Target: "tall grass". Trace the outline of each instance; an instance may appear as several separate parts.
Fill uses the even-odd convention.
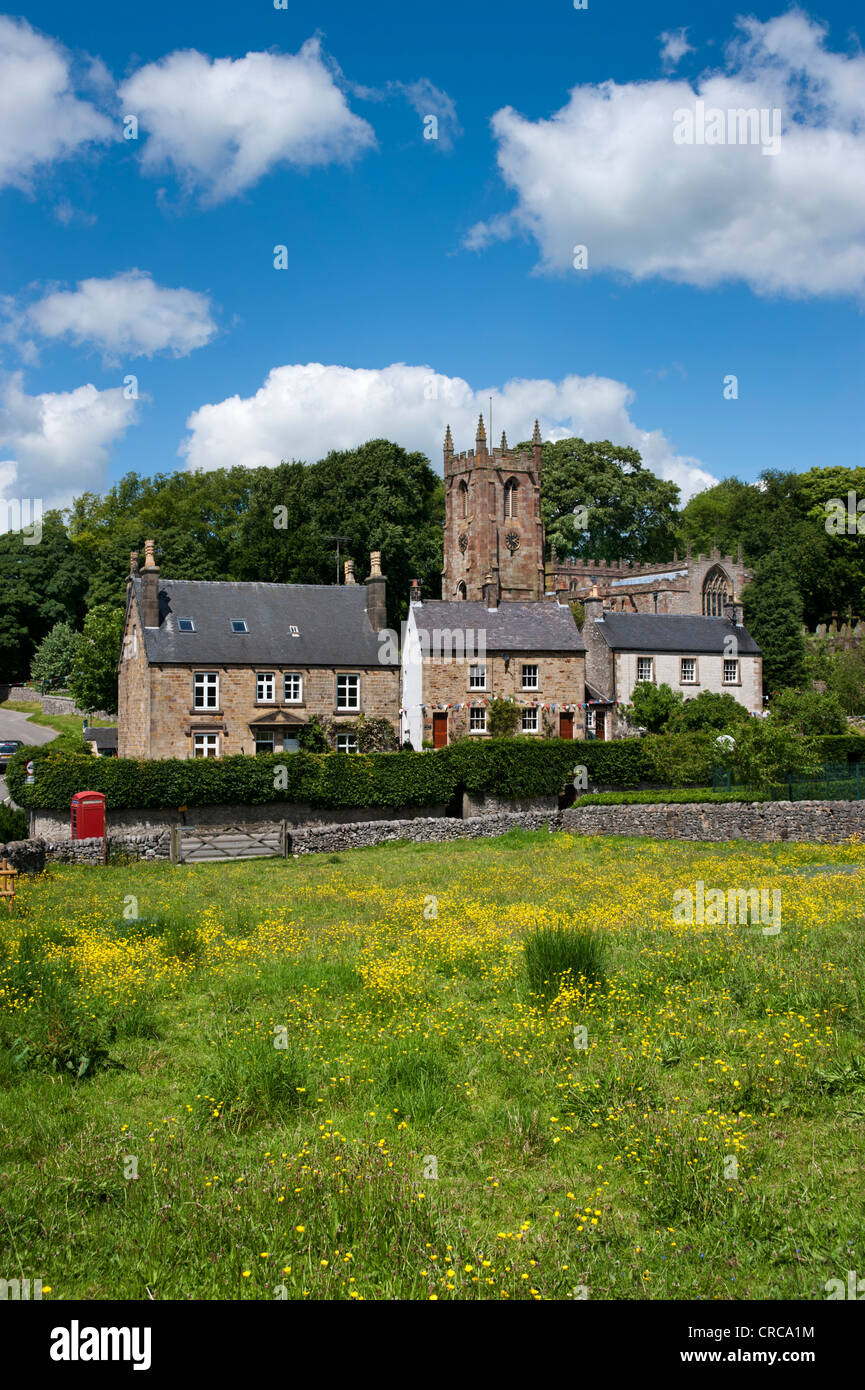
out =
[[[577,985],[581,980],[594,984],[602,984],[605,977],[606,945],[600,933],[593,930],[545,927],[537,929],[527,936],[524,945],[525,965],[531,991],[549,1001],[559,993],[563,983]]]

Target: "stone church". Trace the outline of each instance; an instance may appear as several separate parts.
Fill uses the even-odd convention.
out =
[[[583,738],[585,726],[585,647],[568,603],[552,601],[546,594],[544,529],[541,513],[542,440],[536,420],[530,452],[514,453],[503,434],[499,448],[488,449],[483,416],[479,418],[474,451],[455,452],[449,426],[444,442],[445,520],[441,601],[425,599],[417,583],[413,584],[403,646],[401,726],[403,740],[415,747],[440,747],[461,736],[489,738],[489,707],[492,700],[506,700],[516,707],[516,733],[542,737]]]

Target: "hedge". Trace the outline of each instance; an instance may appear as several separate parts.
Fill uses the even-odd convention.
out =
[[[716,791],[700,787],[687,789],[629,791],[580,795],[573,804],[577,807],[596,805],[665,804],[688,804],[768,801],[772,799],[769,794],[750,793],[745,789],[737,788],[727,791]]]
[[[225,804],[306,803],[318,808],[422,806],[448,802],[460,788],[474,794],[488,793],[508,799],[559,794],[572,782],[576,765],[586,766],[588,783],[627,788],[660,779],[649,753],[651,745],[637,738],[609,742],[519,738],[481,740],[463,739],[435,752],[374,753],[365,755],[296,753],[204,759],[146,760],[103,758],[66,753],[52,744],[21,750],[10,760],[6,778],[13,800],[27,809],[67,812],[72,795],[81,789],[105,792],[107,809],[146,809]],[[856,754],[865,737],[822,739],[821,744],[848,745]],[[35,762],[36,783],[26,785],[25,764],[29,758]],[[835,759],[846,755],[839,747]]]
[[[137,760],[95,758],[52,751],[51,745],[21,750],[10,761],[6,777],[10,792],[17,804],[33,810],[67,811],[73,794],[80,789],[105,792],[107,810],[147,809],[232,803],[247,804],[299,802],[318,807],[402,807],[447,803],[462,786],[475,793],[485,791],[512,798],[559,793],[573,776],[573,769],[583,756],[583,745],[561,740],[503,739],[456,743],[438,751],[359,755],[295,753],[204,759]],[[35,782],[27,786],[25,764],[31,758],[35,765]]]
[[[817,741],[821,759],[824,763],[835,764],[845,762],[858,762],[865,761],[865,736],[858,734],[850,735],[828,735],[820,737]]]

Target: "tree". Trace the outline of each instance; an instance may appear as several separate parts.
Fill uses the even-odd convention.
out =
[[[85,611],[84,597],[88,581],[86,565],[82,557],[74,552],[59,511],[49,511],[43,516],[41,536],[38,543],[30,544],[22,533],[8,532],[0,536],[0,678],[10,681],[27,678],[33,651],[58,622],[80,623]]]
[[[777,552],[773,552],[758,565],[753,581],[745,588],[743,596],[745,625],[763,651],[763,684],[770,694],[785,686],[797,686],[802,683],[804,672],[805,642],[802,627],[803,604],[799,591],[790,576],[787,563]]]
[[[668,559],[676,541],[675,523],[680,491],[676,485],[659,479],[643,466],[639,452],[632,447],[615,445],[608,440],[591,442],[576,437],[543,444],[542,471],[542,510],[549,547],[560,558],[630,559],[637,561]],[[529,449],[531,444],[521,443],[516,449]]]
[[[811,775],[819,771],[820,763],[817,745],[814,739],[804,737],[791,725],[772,720],[752,719],[736,733],[734,747],[726,752],[719,750],[720,760],[735,769],[743,785],[752,790],[765,792],[782,785],[788,776]]]
[[[686,700],[673,715],[672,726],[678,731],[709,731],[726,732],[750,721],[751,715],[730,693],[719,694],[709,691],[702,691],[698,696]]]
[[[117,708],[117,667],[122,641],[125,618],[124,610],[107,605],[101,605],[91,610],[85,618],[83,632],[78,638],[69,687],[78,707],[83,710],[103,710],[113,713]]]
[[[644,681],[636,684],[632,693],[631,704],[624,706],[622,712],[631,724],[639,728],[644,728],[650,733],[657,733],[665,729],[681,708],[683,697],[680,692],[674,692],[667,682],[657,686],[652,682]]]
[[[38,682],[43,692],[66,687],[72,668],[75,654],[80,637],[68,623],[60,622],[55,625],[37,648],[31,664],[31,677]]]
[[[847,733],[847,724],[837,692],[828,690],[823,693],[810,689],[798,690],[787,688],[779,690],[771,702],[771,721],[790,726],[803,735],[823,736]]]

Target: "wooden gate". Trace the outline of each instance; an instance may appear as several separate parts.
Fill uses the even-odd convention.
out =
[[[171,861],[177,863],[185,863],[268,857],[285,857],[290,841],[286,824],[282,823],[279,828],[255,833],[241,826],[203,827],[178,826],[171,829]]]

